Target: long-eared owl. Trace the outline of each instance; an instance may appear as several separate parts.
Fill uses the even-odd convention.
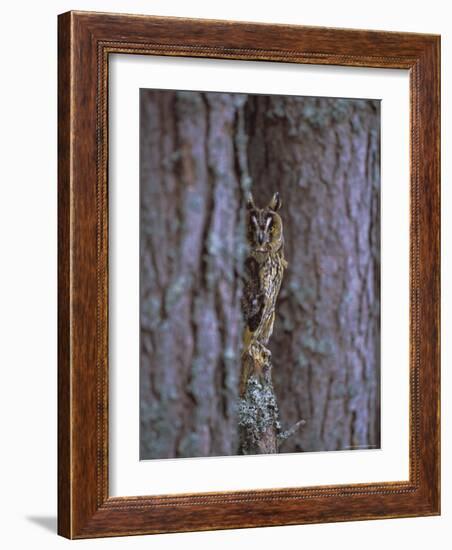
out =
[[[276,301],[280,290],[284,269],[288,266],[284,256],[284,241],[282,220],[278,212],[282,205],[279,193],[275,193],[268,205],[263,208],[257,208],[250,193],[247,202],[247,239],[249,247],[249,252],[245,262],[245,281],[242,302],[242,309],[245,327],[244,327],[242,362],[249,364],[249,358],[253,358],[255,363],[261,363],[255,354],[263,354],[267,358],[271,353],[266,347],[273,330]],[[248,366],[242,375],[241,392],[243,392],[243,385],[250,374]]]

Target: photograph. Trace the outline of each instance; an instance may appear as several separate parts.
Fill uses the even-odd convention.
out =
[[[140,460],[333,451],[376,450],[380,445],[380,100],[152,89],[141,89],[140,99]]]
[[[6,550],[24,549],[135,550],[275,550],[309,545],[317,550],[383,550],[403,545],[410,550],[446,550],[452,548],[452,461],[450,392],[452,384],[452,285],[452,171],[452,116],[447,85],[452,82],[452,20],[448,2],[363,1],[257,2],[51,0],[44,2],[5,2],[2,6],[2,129],[1,272],[2,458],[2,547]]]

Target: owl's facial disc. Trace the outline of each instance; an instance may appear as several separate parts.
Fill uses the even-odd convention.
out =
[[[250,218],[251,232],[253,236],[253,242],[256,251],[263,252],[268,251],[270,247],[272,222],[272,215],[264,210],[256,210],[251,214]]]

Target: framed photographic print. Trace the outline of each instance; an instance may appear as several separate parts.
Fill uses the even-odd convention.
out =
[[[58,522],[60,535],[78,538],[431,515],[440,513],[439,454],[439,36],[429,35],[80,12],[59,15],[59,499]]]

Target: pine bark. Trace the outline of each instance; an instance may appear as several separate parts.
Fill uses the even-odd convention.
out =
[[[250,98],[247,114],[248,152],[255,197],[260,191],[267,197],[279,189],[284,202],[282,214],[286,239],[285,254],[289,263],[280,293],[274,331],[270,346],[274,360],[274,381],[283,419],[290,424],[302,417],[306,422],[303,429],[281,447],[281,452],[332,450],[362,447],[379,447],[380,313],[380,248],[379,101],[372,101],[268,96]]]
[[[379,103],[374,101],[256,96],[231,94],[141,90],[140,183],[141,187],[140,292],[141,350],[140,359],[140,458],[194,457],[237,454],[239,447],[238,397],[242,335],[241,300],[243,266],[246,250],[244,224],[246,191],[251,188],[256,199],[266,202],[276,190],[281,193],[287,267],[276,308],[274,331],[271,341],[274,386],[282,425],[291,426],[302,418],[306,424],[282,444],[280,452],[327,450],[379,445]]]
[[[225,94],[142,90],[141,95],[141,288],[140,293],[141,345],[140,410],[141,434],[140,457],[145,458],[188,457],[236,454],[238,446],[236,408],[242,330],[240,305],[243,256],[243,192],[248,182],[243,167],[245,141],[243,133],[243,106],[247,96]]]

